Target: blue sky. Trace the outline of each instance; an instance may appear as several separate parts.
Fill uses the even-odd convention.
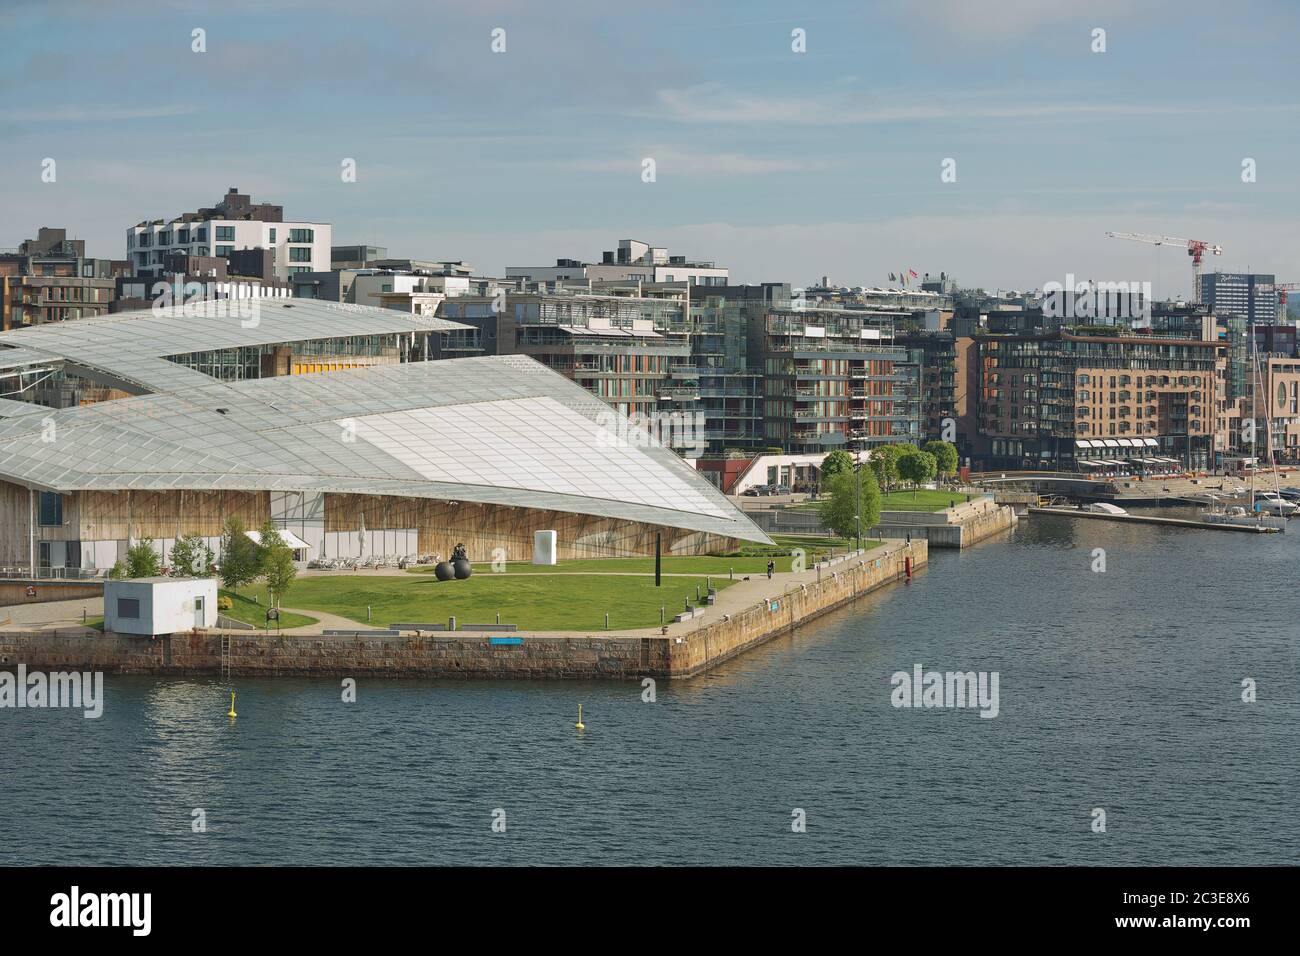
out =
[[[1300,6],[1279,0],[1148,2],[1036,0],[881,0],[877,2],[538,2],[474,0],[157,3],[0,1],[10,53],[0,85],[0,247],[14,246],[41,225],[66,226],[98,255],[122,257],[128,225],[213,204],[230,185],[285,207],[286,217],[333,223],[335,243],[370,242],[403,256],[466,259],[486,274],[563,257],[596,258],[619,238],[635,237],[729,266],[741,281],[877,283],[900,268],[953,273],[960,282],[990,288],[1033,288],[1074,275],[1108,281],[1152,281],[1157,295],[1189,292],[1191,266],[1180,251],[1106,239],[1105,230],[1159,233],[1218,241],[1226,251],[1211,267],[1265,271],[1300,282],[1297,147]],[[43,158],[57,161],[57,182],[40,182]],[[791,52],[791,30],[806,30],[807,53]],[[340,163],[356,159],[357,182],[341,182]],[[491,52],[491,30],[506,30],[506,53]],[[1106,53],[1091,52],[1093,28],[1106,29]],[[644,157],[656,159],[657,182],[641,182]],[[1257,182],[1240,181],[1245,157],[1257,161]],[[207,53],[190,50],[194,28],[206,30]],[[957,182],[939,179],[943,159],[956,160]]]

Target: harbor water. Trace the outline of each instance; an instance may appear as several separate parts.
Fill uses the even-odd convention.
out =
[[[1300,520],[1284,535],[1257,536],[1036,516],[1005,537],[962,552],[939,552],[911,582],[890,587],[688,682],[658,682],[652,703],[640,683],[473,682],[360,679],[355,703],[344,702],[339,679],[209,681],[107,676],[103,717],[85,720],[79,710],[0,710],[0,862],[7,864],[1226,864],[1293,864],[1300,861],[1300,667]],[[894,707],[891,674],[923,670],[997,673],[998,714],[984,718],[977,707]],[[227,719],[230,686],[238,692],[238,719]],[[581,702],[585,732],[573,728]]]

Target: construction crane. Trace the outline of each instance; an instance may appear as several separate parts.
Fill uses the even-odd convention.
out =
[[[1166,236],[1120,232],[1107,232],[1106,237],[1140,242],[1156,245],[1171,245],[1183,247],[1192,258],[1193,276],[1192,303],[1200,303],[1200,287],[1199,280],[1203,255],[1207,253],[1218,255],[1222,255],[1222,246],[1205,241],[1184,239]]]

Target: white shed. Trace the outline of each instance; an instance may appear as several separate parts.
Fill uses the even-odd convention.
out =
[[[155,635],[185,632],[197,627],[215,627],[217,619],[217,582],[215,578],[150,577],[136,579],[106,580],[104,589],[105,631],[128,634]]]

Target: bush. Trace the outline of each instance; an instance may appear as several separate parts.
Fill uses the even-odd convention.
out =
[[[233,609],[233,600],[230,596],[222,595],[218,597],[217,604],[217,609],[220,611],[228,611]]]

